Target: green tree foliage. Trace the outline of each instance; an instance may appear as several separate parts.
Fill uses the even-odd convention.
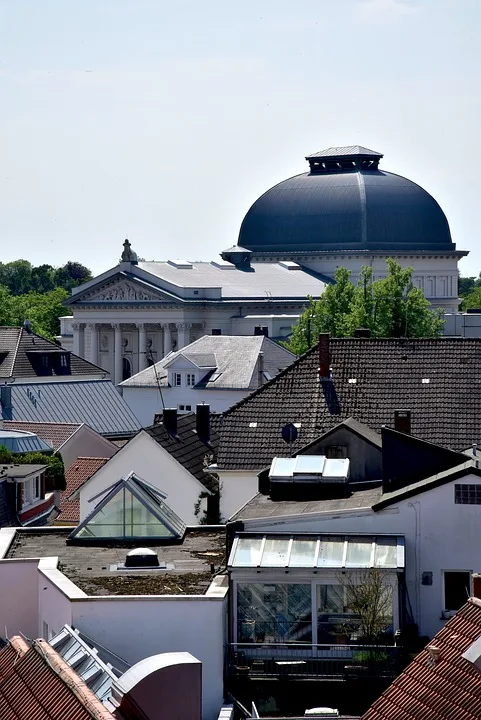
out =
[[[66,486],[65,473],[64,465],[62,459],[59,455],[48,455],[41,452],[32,452],[24,454],[16,454],[7,449],[4,445],[0,445],[0,464],[32,464],[47,465],[46,478],[52,480],[53,486],[57,489],[64,490]]]
[[[334,284],[328,286],[319,300],[309,299],[309,305],[300,318],[298,325],[293,328],[293,334],[287,346],[293,353],[300,354],[316,343],[319,334],[328,332],[333,337],[351,337],[357,328],[369,328],[373,337],[437,337],[442,331],[442,311],[434,311],[421,290],[413,286],[412,281],[413,268],[403,268],[392,259],[387,259],[388,273],[385,278],[374,280],[371,267],[362,267],[357,287],[350,281],[350,272],[343,268],[337,269]]]
[[[60,326],[59,317],[70,313],[62,303],[70,295],[64,288],[57,288],[45,293],[33,292],[18,296],[13,295],[4,287],[0,287],[0,325],[22,325],[25,319],[29,319],[33,331],[52,340],[59,332]]]
[[[67,291],[93,278],[90,270],[79,263],[69,261],[64,266],[57,268],[47,264],[33,267],[29,261],[22,259],[7,263],[0,263],[0,285],[8,289],[12,295],[18,296],[33,292],[43,293],[51,291],[56,288],[62,288]]]
[[[472,308],[481,308],[481,286],[475,286],[470,293],[465,296],[461,305],[461,310],[466,310]]]

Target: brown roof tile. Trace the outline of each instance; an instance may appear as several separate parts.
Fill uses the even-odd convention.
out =
[[[0,652],[0,666],[6,657],[7,672],[0,681],[0,717],[5,720],[59,720],[113,720],[113,716],[68,664],[43,640],[37,640],[27,651],[20,655],[10,652],[18,638],[14,638],[8,646]]]
[[[405,408],[412,410],[412,434],[420,438],[456,450],[463,450],[481,439],[481,384],[478,380],[481,368],[481,339],[447,338],[425,339],[350,339],[330,339],[330,355],[331,379],[319,379],[319,350],[316,346],[262,387],[223,414],[217,462],[220,468],[259,470],[271,464],[273,456],[285,454],[289,449],[281,436],[281,429],[288,423],[300,423],[298,438],[290,449],[295,453],[342,421],[352,417],[379,433],[383,425],[393,426],[394,409]]]
[[[462,657],[463,653],[481,636],[481,601],[471,597],[467,602],[433,639],[427,647],[434,646],[439,649],[439,659],[434,663],[427,648],[420,653],[363,716],[361,720],[479,720],[481,716],[481,674],[474,664]]]
[[[78,423],[33,422],[21,421],[3,421],[3,427],[6,429],[13,429],[23,431],[31,432],[35,434],[41,439],[45,441],[55,452],[82,426]]]
[[[66,489],[60,493],[60,515],[58,519],[59,522],[70,522],[77,525],[80,521],[80,502],[79,498],[68,500],[69,496],[80,487],[109,460],[107,458],[80,457],[65,470],[66,481]]]

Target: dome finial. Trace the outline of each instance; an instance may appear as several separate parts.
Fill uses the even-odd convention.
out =
[[[138,257],[136,253],[132,250],[131,245],[128,239],[126,238],[123,244],[123,251],[121,255],[120,262],[128,262],[132,264],[138,264]]]

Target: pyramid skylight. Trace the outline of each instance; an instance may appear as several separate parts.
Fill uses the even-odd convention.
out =
[[[71,533],[70,538],[86,540],[101,539],[125,540],[138,539],[157,539],[161,541],[182,539],[187,525],[179,517],[165,502],[165,496],[160,491],[131,472],[130,474],[91,499],[90,502],[96,502],[94,509],[86,519]]]

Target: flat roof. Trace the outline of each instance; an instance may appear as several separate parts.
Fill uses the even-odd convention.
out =
[[[111,566],[124,563],[128,551],[139,546],[139,542],[128,546],[121,543],[101,546],[66,544],[72,527],[54,529],[48,528],[17,532],[6,556],[7,559],[58,557],[60,570],[88,595],[190,595],[205,594],[212,580],[211,563],[218,570],[225,567],[225,529],[188,529],[182,543],[149,547],[157,552],[160,561],[167,564],[167,570],[111,570]]]

